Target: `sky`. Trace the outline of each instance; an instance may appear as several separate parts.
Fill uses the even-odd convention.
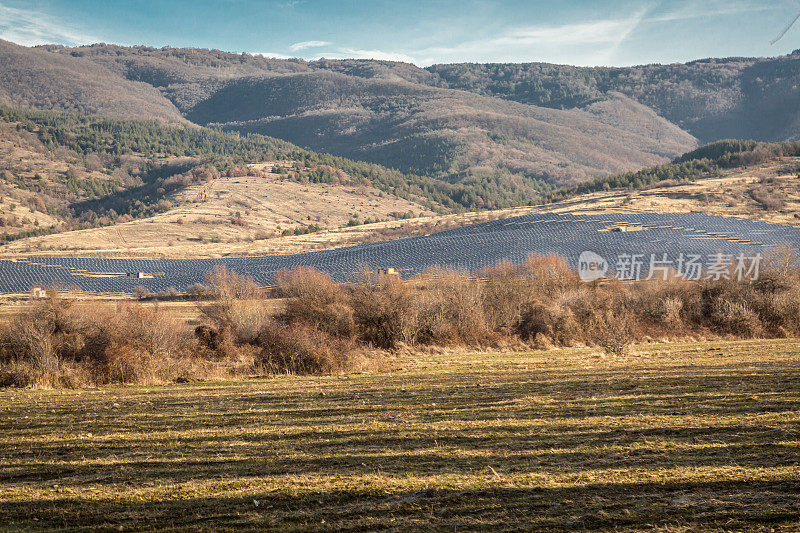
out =
[[[750,56],[777,56],[800,48],[800,20],[775,44],[770,44],[800,12],[800,0],[648,0],[636,2],[624,0],[574,0],[570,1],[518,0],[216,0],[0,0],[0,38],[28,46],[51,43],[73,46],[99,42],[132,45],[211,48],[283,58],[367,58],[403,61],[425,66],[437,63],[472,62],[546,62],[590,66],[625,66],[638,64],[683,62],[709,57]]]

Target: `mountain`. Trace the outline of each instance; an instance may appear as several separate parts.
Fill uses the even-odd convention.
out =
[[[52,63],[52,68],[34,69],[23,86],[3,80],[1,89],[8,95],[26,95],[5,101],[41,108],[79,110],[115,115],[191,121],[195,124],[270,135],[316,150],[386,165],[403,171],[433,176],[451,183],[469,184],[485,180],[509,183],[517,180],[535,188],[539,182],[563,185],[661,163],[696,146],[695,138],[622,93],[611,94],[605,100],[583,109],[555,109],[444,87],[438,74],[408,64],[373,61],[321,61],[280,60],[208,50],[95,45],[77,48],[50,46],[29,49],[5,43],[2,51],[24,65],[26,51],[37,64]],[[88,89],[99,81],[118,88],[107,99]],[[39,98],[42,88],[72,86],[74,92]],[[148,98],[133,113],[124,99],[146,91]],[[77,72],[62,84],[60,70],[72,64]],[[94,68],[94,77],[77,75]]]
[[[704,142],[730,138],[744,138],[766,141],[797,140],[800,134],[800,49],[787,56],[772,58],[746,58],[704,59],[685,64],[649,65],[625,68],[587,68],[539,63],[519,64],[461,64],[435,65],[427,69],[438,77],[437,85],[539,106],[558,108],[583,108],[615,92],[622,93],[648,107]]]
[[[96,63],[85,59],[76,54],[54,54],[46,49],[23,47],[0,39],[0,104],[72,111],[81,113],[98,114],[136,118],[154,118],[173,121],[184,121],[175,105],[163,96],[159,90],[150,84],[124,78]]]
[[[410,64],[367,60],[281,60],[215,50],[131,47],[101,44],[74,48],[51,46],[27,48],[0,41],[0,66],[15,75],[0,78],[0,103],[128,117],[190,122],[229,131],[266,134],[315,150],[379,164],[470,188],[495,185],[529,191],[565,186],[666,162],[704,143],[726,138],[747,138],[769,141],[797,139],[800,125],[800,53],[774,58],[709,59],[683,64],[612,68],[586,68],[538,63],[436,65],[423,69]]]

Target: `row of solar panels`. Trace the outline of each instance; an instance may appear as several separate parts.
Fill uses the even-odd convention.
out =
[[[277,271],[298,266],[313,266],[340,280],[350,279],[360,268],[397,270],[403,276],[415,275],[433,266],[472,272],[505,260],[521,263],[531,253],[561,255],[575,267],[582,251],[593,251],[610,260],[624,253],[676,257],[683,253],[707,256],[720,252],[731,255],[764,253],[772,246],[787,244],[800,251],[800,229],[790,226],[698,214],[636,214],[568,215],[536,214],[482,223],[423,236],[295,255],[207,259],[124,259],[31,257],[15,261],[0,261],[0,292],[25,292],[35,285],[50,286],[99,292],[132,292],[139,286],[158,293],[172,288],[181,292],[205,280],[209,271],[220,265],[269,286]],[[608,231],[619,224],[641,226],[641,231]]]

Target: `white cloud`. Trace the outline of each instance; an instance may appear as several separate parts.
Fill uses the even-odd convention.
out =
[[[326,41],[313,40],[309,41],[305,41],[292,44],[289,48],[293,51],[297,51],[304,50],[310,48],[316,48],[330,45],[333,43]]]
[[[266,58],[285,59],[290,59],[297,56],[292,56],[278,53],[270,52],[256,52],[251,55],[257,56],[261,56]]]
[[[624,41],[644,19],[646,12],[642,10],[627,17],[589,22],[546,26],[525,26],[508,28],[498,36],[481,37],[451,45],[433,46],[404,50],[392,50],[345,48],[326,49],[303,55],[305,59],[370,59],[405,62],[425,66],[438,62],[481,61],[491,62],[514,61],[522,62],[535,61],[548,61],[591,65],[606,64]],[[301,51],[309,48],[326,46],[330,44],[318,41],[296,43],[289,48],[293,51]]]
[[[26,46],[55,43],[73,46],[92,43],[101,41],[95,37],[54,19],[46,14],[37,11],[15,8],[0,3],[0,39],[11,41]]]

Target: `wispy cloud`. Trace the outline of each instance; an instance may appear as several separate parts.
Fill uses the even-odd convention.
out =
[[[331,43],[320,41],[306,41],[293,44],[288,48],[294,52],[307,52],[301,55],[308,60],[321,58],[336,59],[372,59],[405,62],[424,66],[438,62],[465,61],[524,61],[551,60],[584,64],[602,64],[607,62],[620,45],[635,30],[645,17],[646,9],[622,18],[557,25],[517,26],[508,28],[492,35],[440,46],[414,47],[399,50],[365,49],[353,47],[327,48]],[[309,53],[312,48],[323,48]],[[271,55],[280,58],[279,54]]]
[[[311,48],[316,48],[331,45],[332,43],[327,41],[311,40],[309,41],[298,42],[291,45],[289,49],[293,51],[299,51]]]
[[[686,21],[710,19],[780,9],[781,6],[769,3],[758,3],[753,0],[707,0],[701,3],[694,0],[677,0],[665,1],[652,0],[640,3],[636,10],[603,19],[536,25],[510,25],[495,27],[467,39],[417,46],[411,43],[400,49],[364,50],[357,47],[315,51],[310,59],[322,56],[333,59],[356,58],[402,61],[424,66],[436,63],[471,61],[486,62],[522,62],[541,61],[592,66],[616,64],[629,55],[626,46],[646,26],[676,24]]]
[[[749,2],[726,0],[707,0],[703,3],[692,0],[684,0],[680,2],[671,2],[664,7],[658,6],[652,9],[644,22],[651,23],[678,22],[705,18],[729,16],[781,9],[781,6],[773,3],[757,4]]]
[[[284,59],[289,59],[297,56],[293,56],[279,53],[269,52],[257,52],[252,54],[255,56],[262,56],[267,58]]]
[[[101,41],[94,36],[86,33],[70,25],[57,20],[44,13],[33,10],[16,8],[0,3],[0,39],[11,41],[22,45],[29,46],[54,43],[74,46]]]
[[[422,64],[451,61],[529,61],[546,60],[554,62],[569,62],[579,64],[604,64],[618,48],[642,22],[647,14],[646,10],[642,10],[622,18],[556,25],[543,25],[506,28],[499,37],[485,37],[445,46],[434,46],[412,52]]]

